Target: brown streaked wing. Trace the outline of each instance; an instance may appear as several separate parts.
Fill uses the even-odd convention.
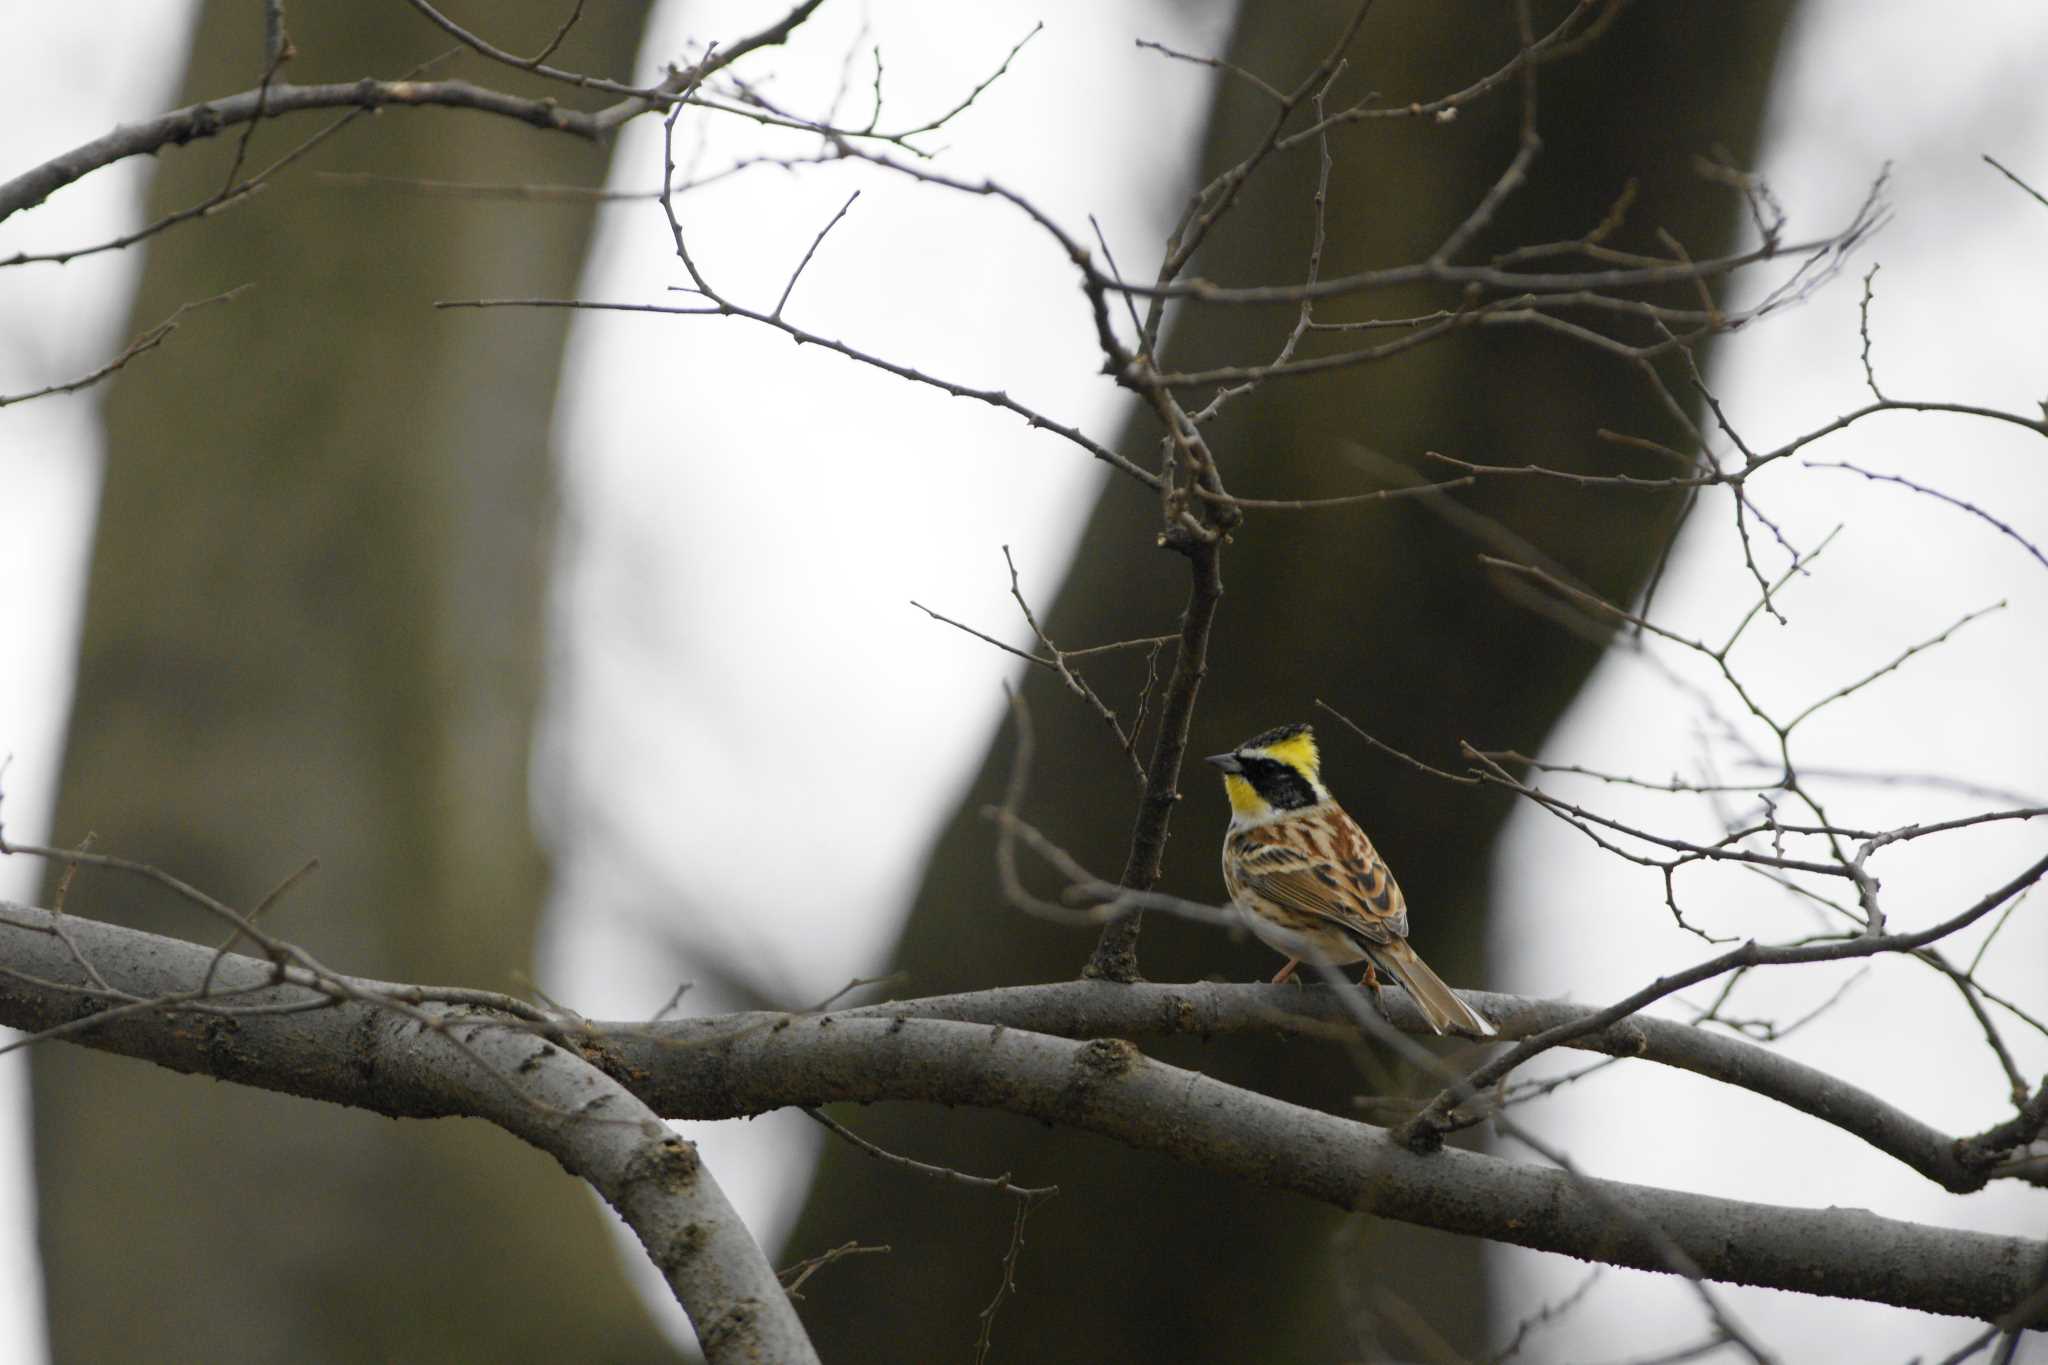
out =
[[[1404,897],[1389,868],[1360,827],[1340,808],[1332,807],[1330,824],[1334,858],[1353,880],[1366,904],[1365,913],[1388,924],[1396,936],[1406,938],[1408,931],[1407,910]]]
[[[1247,888],[1276,903],[1332,921],[1369,942],[1382,943],[1407,936],[1406,904],[1388,869],[1356,823],[1334,805],[1327,810],[1243,832],[1238,872]]]

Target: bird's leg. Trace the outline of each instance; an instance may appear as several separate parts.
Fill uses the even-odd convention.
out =
[[[1299,959],[1290,957],[1286,963],[1271,979],[1269,984],[1282,984],[1293,978],[1295,972],[1300,963]]]
[[[1383,987],[1374,966],[1369,962],[1359,982],[1360,986],[1371,990],[1375,1009],[1385,1021],[1392,1024],[1391,1014],[1385,1001]]]

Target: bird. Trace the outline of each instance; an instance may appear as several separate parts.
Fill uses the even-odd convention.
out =
[[[1223,842],[1222,869],[1229,896],[1256,936],[1288,958],[1272,982],[1286,982],[1304,960],[1338,966],[1365,960],[1368,966],[1360,984],[1379,991],[1375,968],[1399,981],[1437,1035],[1453,1030],[1483,1037],[1496,1035],[1496,1029],[1452,991],[1409,946],[1406,902],[1388,867],[1358,824],[1337,802],[1321,779],[1319,751],[1311,725],[1289,724],[1264,731],[1230,751],[1204,760],[1220,769],[1233,816]]]

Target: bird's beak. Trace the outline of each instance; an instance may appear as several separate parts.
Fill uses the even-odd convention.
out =
[[[1240,774],[1242,770],[1242,764],[1234,752],[1207,756],[1203,761],[1215,766],[1227,774]]]

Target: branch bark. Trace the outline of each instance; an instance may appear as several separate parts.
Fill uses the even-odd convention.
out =
[[[465,44],[494,60],[580,88],[625,96],[607,107],[589,111],[562,108],[553,98],[527,98],[463,81],[362,80],[319,85],[270,84],[216,99],[211,99],[116,129],[0,184],[0,220],[39,204],[60,188],[117,161],[216,135],[230,126],[309,109],[445,106],[479,111],[599,142],[628,120],[683,98],[707,77],[754,51],[783,44],[817,7],[821,0],[803,0],[778,21],[720,50],[714,49],[689,69],[674,69],[656,86],[639,88],[524,61],[498,50],[419,1],[413,5]]]
[[[413,1118],[464,1113],[487,1118],[544,1147],[599,1187],[641,1234],[720,1361],[765,1340],[786,1359],[810,1359],[785,1298],[708,1175],[650,1127],[650,1110],[672,1118],[732,1118],[793,1105],[911,1100],[992,1108],[1100,1134],[1131,1146],[1352,1210],[1624,1266],[1667,1271],[1663,1250],[1607,1213],[1617,1203],[1645,1216],[1711,1278],[1993,1320],[2028,1296],[2048,1256],[2048,1243],[1888,1220],[1861,1210],[1780,1207],[1607,1181],[1454,1149],[1417,1155],[1380,1128],[1303,1108],[1148,1059],[1121,1039],[1073,1041],[1013,1026],[911,1016],[947,1002],[907,1002],[833,1014],[741,1016],[678,1030],[594,1026],[579,1044],[630,1096],[521,1024],[446,1006],[421,1006],[447,1027],[433,1030],[374,998],[420,999],[421,988],[349,979],[350,999],[327,1005],[307,986],[280,984],[273,965],[95,921],[0,903],[0,1022],[26,1029],[72,1028],[71,1040],[181,1070]],[[971,1007],[1042,1024],[1110,1023],[1117,999],[1185,1030],[1251,1026],[1268,1004],[1253,993],[1233,1012],[1222,988],[1071,985],[990,993]],[[115,999],[92,985],[83,961],[113,990],[146,1000],[211,986],[259,993],[96,1018]],[[1499,997],[1482,1000],[1503,1023],[1540,1028],[1542,1007]],[[525,1087],[529,1068],[549,1079],[542,1104]],[[1633,1052],[1663,1031],[1639,1019],[1644,1044],[1616,1035]]]
[[[900,1001],[843,1011],[842,1015],[872,1018],[929,1018],[1006,1026],[1068,1038],[1327,1033],[1333,1028],[1349,1029],[1352,1016],[1331,991],[1318,987],[1194,983],[1117,986],[1075,980]],[[1849,1133],[1957,1194],[1984,1188],[1997,1157],[1972,1163],[1960,1150],[1991,1135],[1953,1136],[1839,1077],[1734,1035],[1639,1014],[1574,1038],[1563,1046],[1615,1057],[1631,1057],[1679,1069],[1768,1098]],[[1460,993],[1500,1028],[1499,1042],[1512,1042],[1595,1016],[1598,1007],[1465,989]],[[1425,1037],[1432,1032],[1405,992],[1384,994],[1381,1001],[1395,1028]],[[689,1020],[661,1026],[661,1036],[708,1036],[734,1024],[715,1020]]]
[[[1810,1209],[1733,1200],[1589,1177],[1452,1148],[1424,1156],[1402,1147],[1385,1129],[1289,1104],[1148,1059],[1122,1039],[1076,1042],[998,1025],[824,1015],[791,1019],[714,1043],[666,1050],[638,1090],[658,1111],[675,1118],[736,1118],[787,1105],[908,1099],[993,1108],[1088,1132],[1352,1211],[1621,1266],[1669,1273],[1662,1247],[1608,1211],[1623,1206],[1654,1225],[1710,1279],[1883,1303],[1958,1316],[1994,1318],[2030,1293],[2048,1252],[2044,1242],[1907,1223],[1851,1208]]]
[[[464,1007],[429,1003],[398,1010],[363,999],[342,1001],[302,983],[309,973],[137,931],[0,902],[0,1019],[29,1031],[77,1027],[73,1040],[182,1071],[363,1108],[394,1117],[476,1116],[553,1155],[569,1173],[589,1182],[635,1233],[689,1315],[709,1361],[813,1364],[819,1360],[773,1270],[696,1152],[625,1086],[582,1057],[502,1017]],[[122,1004],[109,990],[146,1000],[204,990],[209,1002],[123,1011],[99,1024],[92,1018]],[[348,986],[366,996],[408,989],[352,980]],[[82,962],[91,962],[103,987],[91,979]]]
[[[1142,891],[1153,889],[1159,879],[1169,823],[1179,797],[1178,782],[1197,694],[1207,671],[1207,653],[1216,611],[1222,596],[1218,543],[1202,542],[1189,546],[1190,588],[1174,663],[1160,714],[1157,735],[1120,885]],[[1131,911],[1106,925],[1084,969],[1085,976],[1123,983],[1139,981],[1136,944],[1142,921],[1141,912]]]
[[[462,81],[362,81],[310,85],[278,84],[176,109],[141,122],[123,125],[0,184],[0,220],[44,202],[51,194],[90,173],[121,160],[210,137],[251,120],[316,109],[442,106],[480,111],[594,141],[608,132],[596,115],[563,108],[553,100],[522,98]]]

